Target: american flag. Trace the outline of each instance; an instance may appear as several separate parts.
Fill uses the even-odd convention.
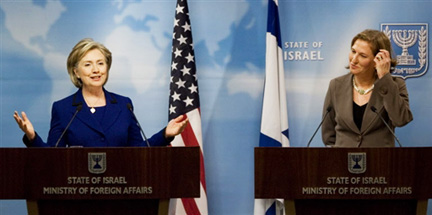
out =
[[[259,146],[262,147],[288,147],[289,145],[288,118],[285,87],[284,68],[282,55],[282,51],[278,7],[278,0],[269,0],[267,29],[266,38],[266,58],[264,95],[262,111],[261,128]],[[285,214],[283,200],[279,199],[256,199],[254,213],[256,215],[281,215]]]
[[[199,146],[201,150],[200,161],[200,179],[201,185],[200,194],[200,198],[194,198],[172,199],[170,202],[170,214],[182,215],[185,214],[191,215],[208,214],[205,174],[202,138],[199,94],[198,87],[198,83],[196,73],[195,56],[188,8],[186,0],[178,0],[177,2],[174,23],[172,46],[172,54],[171,73],[170,86],[169,109],[169,120],[173,119],[181,115],[187,115],[190,122],[182,133],[176,137],[172,142],[172,146]]]

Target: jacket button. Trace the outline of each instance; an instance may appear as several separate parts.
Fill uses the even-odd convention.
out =
[[[380,94],[385,95],[389,92],[388,91],[387,87],[382,87],[380,91]]]
[[[361,142],[362,140],[362,135],[359,135],[357,138],[357,142]]]

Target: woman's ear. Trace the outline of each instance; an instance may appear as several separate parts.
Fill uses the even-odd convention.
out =
[[[78,76],[77,69],[75,67],[73,71],[75,75],[78,79],[80,79],[79,74]]]

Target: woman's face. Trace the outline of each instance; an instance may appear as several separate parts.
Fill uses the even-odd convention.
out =
[[[370,74],[375,72],[375,66],[374,57],[375,57],[372,51],[369,43],[363,40],[358,39],[354,43],[351,49],[351,51],[349,55],[349,63],[350,61],[349,67],[352,74],[357,75],[366,74]]]
[[[94,49],[87,52],[84,56],[79,62],[77,67],[74,70],[76,76],[81,80],[83,84],[83,88],[87,88],[102,87],[106,81],[107,77],[107,65],[105,60],[105,56],[97,49]]]

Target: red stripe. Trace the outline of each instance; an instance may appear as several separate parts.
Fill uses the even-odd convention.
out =
[[[185,146],[199,146],[198,142],[191,126],[190,123],[189,123],[181,134],[183,141],[183,142]],[[182,198],[181,200],[184,208],[186,212],[186,214],[196,215],[200,215],[201,214],[196,202],[193,198]],[[200,168],[201,182],[204,182],[202,181],[203,169],[203,165],[202,158],[203,156],[200,149]]]
[[[183,206],[186,212],[186,214],[191,215],[201,215],[201,214],[194,199],[192,198],[182,198],[181,201],[182,199]]]
[[[187,146],[199,146],[199,144],[197,140],[194,132],[190,123],[188,123],[185,128],[183,132],[181,134],[183,141],[186,147]]]
[[[181,134],[185,146],[199,146],[199,144],[193,131],[192,127],[189,123]],[[205,171],[204,162],[202,150],[200,147],[200,178],[205,194],[206,192],[206,188]]]

